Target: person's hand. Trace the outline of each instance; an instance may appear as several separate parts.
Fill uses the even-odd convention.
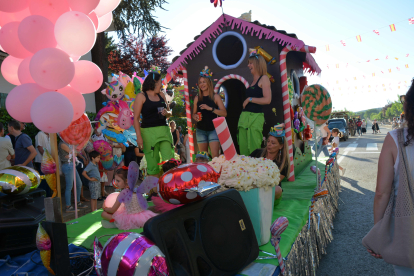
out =
[[[136,139],[139,149],[142,150],[143,150],[143,140],[141,136],[137,136],[137,141]]]
[[[198,114],[193,114],[193,119],[197,121],[198,122],[199,121],[199,117]]]
[[[8,155],[6,158],[7,161],[10,161],[11,159],[11,155]]]
[[[163,109],[161,113],[163,116],[166,116],[168,113],[167,109],[163,108]]]
[[[210,111],[214,110],[213,109],[213,108],[205,104],[201,104],[199,107],[201,108],[199,109],[204,109]]]
[[[247,105],[248,103],[249,105],[250,99],[251,98],[247,98],[243,103],[243,110]]]
[[[367,249],[368,252],[374,257],[378,259],[382,259],[382,256],[379,254],[377,254],[371,250]]]
[[[91,181],[96,182],[99,181],[95,178],[91,178],[90,182]]]

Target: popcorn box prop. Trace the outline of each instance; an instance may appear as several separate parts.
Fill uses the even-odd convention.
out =
[[[256,236],[259,246],[266,244],[270,241],[271,234],[270,232],[270,228],[272,224],[272,218],[274,206],[275,194],[275,187],[269,188],[262,188],[255,188],[248,191],[239,191],[251,219]]]

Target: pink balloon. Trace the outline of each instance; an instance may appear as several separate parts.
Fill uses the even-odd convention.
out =
[[[29,3],[29,0],[0,0],[0,10],[8,13],[12,13],[20,11],[28,7]]]
[[[105,200],[103,205],[108,208],[112,208],[117,200],[117,198],[119,194],[119,192],[116,192],[109,194]]]
[[[31,12],[31,14],[36,15],[34,14],[43,16],[47,18],[53,23],[55,23],[60,16],[64,13],[70,11],[69,5],[68,4],[66,0],[31,0],[29,7]]]
[[[52,22],[48,19],[42,16],[38,15],[31,15],[22,20],[18,28],[18,33],[19,39],[22,44],[26,49],[32,53],[35,53],[40,50],[44,48],[52,48],[56,47],[57,43],[54,34],[54,26]]]
[[[99,4],[98,5],[94,10],[97,16],[100,17],[108,13],[113,11],[119,4],[121,0],[100,0]]]
[[[21,83],[18,78],[18,69],[23,59],[19,59],[12,56],[9,56],[2,62],[1,67],[1,72],[4,78],[10,83],[16,85],[20,85]]]
[[[23,59],[32,55],[29,51],[24,48],[20,41],[18,37],[18,27],[20,23],[18,22],[10,22],[3,26],[0,30],[0,43],[2,47],[5,51],[11,55],[21,59]]]
[[[90,12],[92,13],[88,14],[88,16],[92,21],[94,23],[95,29],[98,29],[99,21],[97,16],[95,12]]]
[[[16,87],[9,92],[6,99],[6,108],[11,117],[12,117],[16,120],[23,122],[32,122],[30,113],[31,107],[35,99],[42,94],[47,92],[48,90],[34,83],[26,83],[28,84],[23,84]]]
[[[60,16],[56,22],[54,31],[56,39],[60,47],[69,54],[77,56],[81,56],[89,52],[92,48],[95,43],[96,37],[96,32],[95,27],[92,21],[88,16],[83,13],[76,11],[67,12]]]
[[[27,8],[23,10],[15,13],[11,13],[1,12],[0,10],[0,26],[4,26],[6,24],[10,22],[16,21],[20,22],[21,21],[28,16],[31,16],[29,8]]]
[[[19,81],[23,84],[28,83],[35,83],[35,82],[31,76],[29,66],[31,59],[31,57],[28,57],[21,62],[19,67],[18,68],[18,73],[17,71]]]
[[[35,99],[31,107],[30,112],[32,120],[36,127],[45,132],[50,133],[57,133],[62,131],[68,127],[71,123],[73,118],[73,113],[74,113],[72,105],[69,99],[60,93],[56,92],[46,92]]]
[[[70,55],[71,58],[73,62],[77,62],[80,58],[80,56],[78,56]]]
[[[79,11],[87,15],[91,13],[97,6],[99,4],[99,0],[67,0],[68,3],[72,11]]]
[[[74,112],[72,121],[74,121],[78,119],[84,114],[86,106],[86,103],[84,98],[82,94],[73,88],[69,86],[67,86],[63,88],[56,91],[67,97],[70,101],[72,105]]]
[[[88,61],[82,60],[74,63],[75,67],[75,75],[73,79],[70,84],[72,87],[83,94],[92,93],[98,90],[101,86],[103,82],[103,75],[101,70],[95,63]]]
[[[113,18],[112,12],[106,14],[101,17],[98,18],[99,21],[98,28],[96,32],[99,33],[105,31],[111,25]]]
[[[68,85],[72,80],[74,76],[75,68],[73,63],[69,55],[63,51],[59,49],[53,48],[46,48],[41,50],[34,54],[31,60],[29,65],[30,73],[35,82],[44,87],[49,89],[56,90],[64,87]]]

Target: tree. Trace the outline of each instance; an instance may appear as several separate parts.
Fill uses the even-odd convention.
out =
[[[126,74],[131,75],[135,72],[142,72],[149,69],[154,65],[159,67],[162,74],[165,74],[170,64],[167,59],[167,58],[173,50],[167,45],[168,40],[163,36],[154,36],[145,38],[142,35],[140,38],[130,35],[125,40],[121,40],[117,47],[117,50],[111,52],[108,57],[109,65],[109,69],[114,72],[118,72],[121,71]]]
[[[162,6],[167,3],[165,0],[123,0],[117,8],[113,12],[113,24],[119,37],[125,39],[127,34],[134,33],[138,35],[143,34],[147,34],[154,35],[159,32],[163,28],[155,18],[156,18],[153,14],[156,8],[163,8]],[[106,97],[99,92],[106,87],[105,82],[108,82],[108,56],[106,53],[107,39],[104,33],[97,34],[96,42],[91,51],[92,60],[102,71],[104,79],[104,83],[95,93],[95,101],[96,109],[99,110],[105,100],[106,102]]]

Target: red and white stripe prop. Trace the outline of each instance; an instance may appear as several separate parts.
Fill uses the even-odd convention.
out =
[[[276,255],[279,263],[280,270],[281,270],[280,274],[285,276],[285,267],[283,258],[280,251],[280,246],[279,246],[281,235],[286,229],[288,226],[289,222],[287,218],[285,217],[280,217],[272,224],[270,229],[272,237],[271,239],[271,243],[275,248]]]
[[[293,154],[292,139],[292,135],[291,122],[290,111],[289,92],[288,87],[287,72],[286,57],[289,51],[296,51],[310,53],[316,53],[316,47],[308,46],[303,46],[302,48],[298,49],[289,45],[288,45],[280,52],[280,67],[282,87],[282,95],[283,101],[284,119],[286,136],[288,143],[290,165],[288,181],[295,181],[294,168]]]
[[[213,123],[215,127],[219,140],[225,156],[226,160],[230,160],[237,156],[236,148],[235,148],[229,129],[226,121],[224,117],[219,117],[215,119],[213,119]]]
[[[184,86],[185,90],[184,91],[186,107],[187,128],[188,132],[189,143],[190,155],[192,157],[194,153],[194,141],[192,127],[192,120],[190,102],[188,83],[188,77],[187,70],[182,66],[177,70],[181,70],[183,74]],[[167,74],[163,81],[163,85],[167,85],[168,83],[174,76],[176,71],[174,70]],[[191,162],[192,158],[191,160],[188,162]]]
[[[245,80],[242,76],[234,74],[229,74],[220,79],[217,83],[214,88],[214,93],[218,93],[219,89],[223,82],[230,79],[236,79],[240,81],[245,85],[246,89],[249,87],[249,84],[246,79]]]

